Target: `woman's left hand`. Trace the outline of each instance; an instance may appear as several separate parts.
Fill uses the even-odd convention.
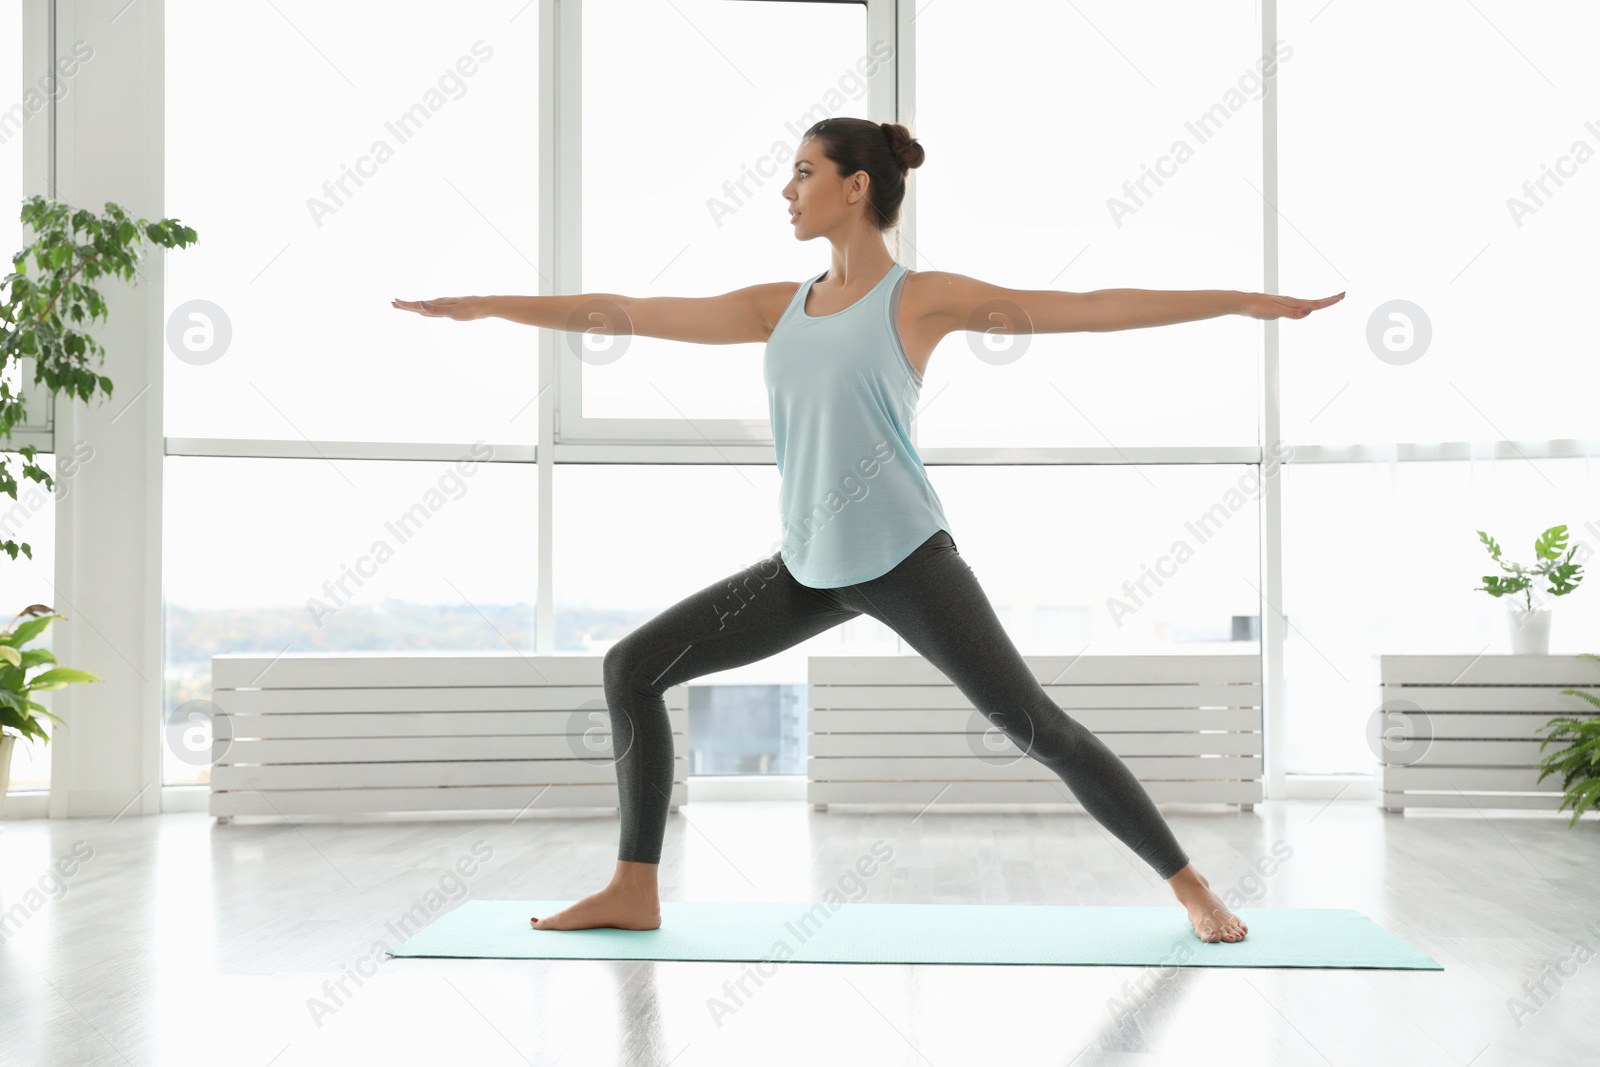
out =
[[[1240,313],[1257,319],[1304,318],[1313,311],[1329,306],[1343,299],[1346,294],[1342,292],[1336,295],[1316,300],[1311,300],[1266,293],[1246,293]]]

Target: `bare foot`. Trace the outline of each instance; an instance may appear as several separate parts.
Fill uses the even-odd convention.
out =
[[[1190,865],[1168,880],[1180,902],[1184,906],[1197,937],[1204,942],[1238,942],[1246,936],[1249,928],[1241,919],[1229,910],[1220,897],[1210,890],[1208,880]]]
[[[605,927],[633,930],[650,930],[660,928],[661,917],[654,865],[619,862],[618,873],[607,887],[578,901],[548,917],[531,917],[531,927],[540,930],[570,930]]]

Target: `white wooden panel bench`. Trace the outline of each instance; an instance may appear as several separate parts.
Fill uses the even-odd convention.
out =
[[[1077,803],[1063,781],[1040,762],[1024,753],[975,709],[962,692],[921,656],[821,656],[808,658],[809,722],[808,799],[818,811],[837,803],[902,804]],[[1156,802],[1237,803],[1246,812],[1263,799],[1260,655],[1236,654],[1024,656],[1029,667],[1056,704],[1103,739],[1130,767]]]
[[[288,815],[486,810],[515,812],[576,807],[617,807],[609,717],[602,684],[603,657],[595,655],[536,656],[508,653],[223,654],[212,657],[214,733],[209,812],[224,822],[237,815]],[[677,754],[670,810],[686,802],[688,696],[686,686],[675,686],[665,694]]]
[[[1554,717],[1590,718],[1597,710],[1577,696],[1560,694],[1567,687],[1600,693],[1600,663],[1573,655],[1381,655],[1379,668],[1385,742],[1376,749],[1380,756],[1378,797],[1383,810],[1398,813],[1407,808],[1501,808],[1558,811],[1562,792],[1559,772],[1538,781],[1538,761],[1570,743],[1557,740],[1540,751],[1540,741],[1551,735],[1537,730]]]

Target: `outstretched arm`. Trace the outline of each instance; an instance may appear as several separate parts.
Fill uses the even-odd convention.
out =
[[[1111,331],[1168,325],[1235,313],[1261,319],[1298,318],[1342,300],[1344,293],[1316,300],[1228,290],[1176,290],[1106,289],[1080,293],[1049,290],[1012,290],[958,274],[932,272],[932,315],[944,320],[950,330],[998,330],[1005,333],[1039,333],[1085,331]],[[976,318],[990,302],[998,302],[993,314]]]
[[[517,323],[550,329],[616,335],[643,335],[697,343],[722,344],[766,341],[796,287],[792,281],[751,286],[712,297],[632,297],[608,293],[566,294],[546,296],[483,296],[449,297],[417,301],[393,300],[392,306],[427,316],[467,320],[498,317]]]

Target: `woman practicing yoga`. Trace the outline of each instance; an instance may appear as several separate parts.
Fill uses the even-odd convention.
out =
[[[1020,749],[1058,775],[1084,809],[1168,881],[1200,940],[1240,941],[1248,930],[1195,869],[1139,780],[1109,747],[1052,701],[1020,656],[958,549],[936,493],[911,443],[909,427],[930,356],[950,332],[1004,327],[1007,333],[1123,330],[1239,314],[1261,319],[1299,318],[1342,299],[1343,294],[1317,300],[1231,291],[1102,290],[1088,293],[1006,289],[954,273],[910,271],[891,257],[882,236],[899,218],[907,170],[923,163],[924,150],[903,125],[830,117],[811,126],[797,149],[792,176],[782,191],[798,239],[828,238],[833,250],[829,270],[804,282],[770,282],[707,298],[633,298],[611,294],[464,297],[392,302],[399,309],[462,321],[490,317],[561,331],[595,328],[573,318],[579,306],[601,298],[619,309],[622,319],[601,330],[711,344],[766,342],[764,366],[780,487],[781,550],[707,587],[642,623],[605,653],[603,670],[619,793],[621,845],[611,884],[549,917],[531,919],[534,929],[656,929],[661,923],[657,875],[674,777],[674,746],[663,694],[673,685],[761,660],[864,613],[887,625],[953,682]],[[979,311],[996,300],[1020,318],[991,326]]]

